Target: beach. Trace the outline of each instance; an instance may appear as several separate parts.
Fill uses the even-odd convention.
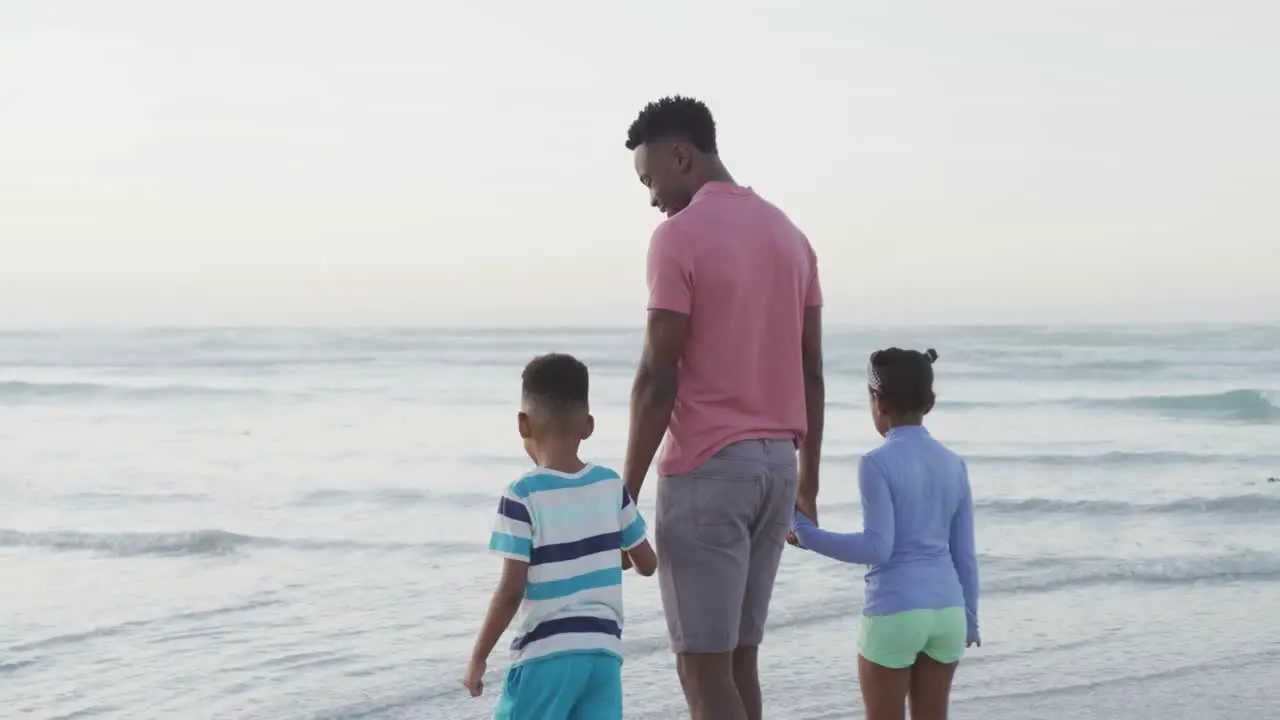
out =
[[[491,659],[485,696],[468,698],[459,681],[501,564],[484,551],[499,492],[528,467],[515,428],[521,366],[535,353],[574,352],[591,366],[596,435],[583,447],[587,459],[621,469],[630,382],[642,340],[638,329],[195,329],[0,331],[0,717],[67,718],[477,719],[491,717],[506,662],[504,643]],[[891,345],[937,348],[937,409],[926,421],[934,435],[967,458],[976,504],[984,645],[962,663],[954,689],[954,718],[1165,720],[1280,717],[1280,531],[1280,404],[1280,328],[1234,326],[846,328],[826,331],[827,415],[820,510],[826,528],[858,530],[857,460],[878,441],[868,416],[864,369],[868,352]],[[854,646],[864,571],[788,547],[779,575],[761,665],[767,717],[806,720],[861,717]],[[642,720],[684,716],[654,579],[625,578],[626,717]],[[651,476],[639,508],[651,519],[656,480]]]

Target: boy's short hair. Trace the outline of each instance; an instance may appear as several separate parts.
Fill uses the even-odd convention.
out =
[[[536,357],[528,363],[522,374],[522,396],[526,403],[532,404],[552,417],[560,417],[576,411],[586,411],[589,407],[589,372],[585,364],[571,355],[559,353],[551,353]]]

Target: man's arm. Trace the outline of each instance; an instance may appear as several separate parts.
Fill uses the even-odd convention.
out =
[[[804,310],[801,347],[807,430],[799,449],[799,483],[797,505],[799,510],[817,524],[818,518],[816,501],[819,489],[819,469],[825,417],[825,387],[822,346],[822,309],[820,305],[810,305]]]
[[[627,489],[633,499],[638,497],[648,471],[669,424],[671,414],[675,404],[678,386],[678,364],[687,344],[690,325],[688,314],[663,309],[650,309],[648,316],[644,348],[632,389],[630,427],[623,475]]]
[[[694,280],[688,238],[681,236],[669,220],[658,226],[651,239],[647,258],[646,279],[649,292],[648,311],[644,348],[632,389],[630,425],[623,477],[632,499],[637,500],[649,468],[668,427],[677,396],[678,375],[677,368],[688,341],[693,300]]]

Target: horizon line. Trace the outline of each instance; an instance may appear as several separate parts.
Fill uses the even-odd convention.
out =
[[[273,330],[386,331],[422,331],[448,333],[471,332],[494,333],[549,332],[585,333],[631,331],[643,331],[643,323],[562,325],[533,323],[521,325],[482,323],[472,324],[388,323],[323,323],[305,322],[283,323],[122,323],[23,325],[0,325],[0,334],[54,333],[106,331],[112,332],[269,331]],[[863,323],[859,322],[825,322],[824,330],[952,329],[1079,329],[1206,328],[1256,329],[1275,327],[1273,323],[1230,321],[1195,320],[1174,320],[1152,321],[1095,320],[1082,321],[1036,323],[1026,322],[972,322],[958,323],[936,322]]]

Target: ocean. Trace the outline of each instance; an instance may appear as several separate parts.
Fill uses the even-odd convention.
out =
[[[491,660],[487,694],[472,700],[459,680],[501,563],[484,552],[499,491],[526,468],[515,424],[521,367],[535,353],[574,352],[591,366],[597,433],[584,448],[587,459],[621,468],[628,390],[642,336],[630,330],[171,329],[0,332],[0,718],[475,719],[491,717],[505,663],[502,645]],[[891,345],[938,349],[938,408],[927,419],[933,434],[967,457],[977,504],[984,644],[961,664],[953,697],[953,718],[1164,720],[1280,716],[1280,481],[1280,365],[1280,327],[1171,327],[835,328],[826,331],[828,402],[820,509],[827,528],[858,529],[856,459],[878,441],[869,418],[863,371],[868,352]],[[806,720],[861,717],[854,646],[864,570],[787,548],[776,588],[762,668],[767,717]],[[625,583],[627,718],[658,720],[685,717],[653,579],[628,576]],[[653,478],[640,509],[652,518]]]

